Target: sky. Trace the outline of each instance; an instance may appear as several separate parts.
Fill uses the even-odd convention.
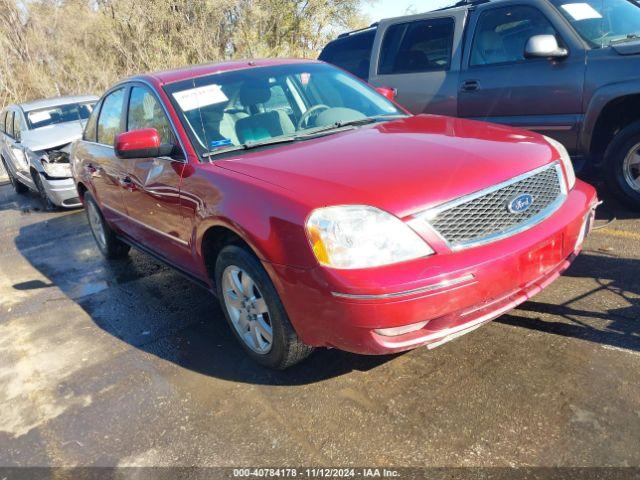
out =
[[[456,0],[378,0],[371,5],[365,5],[365,11],[369,16],[372,21],[377,21],[383,18],[387,18],[401,16],[407,13],[420,13],[432,10],[456,3]]]

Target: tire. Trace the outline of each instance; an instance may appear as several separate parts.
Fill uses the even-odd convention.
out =
[[[119,240],[113,231],[106,222],[96,202],[88,191],[85,195],[85,210],[87,214],[87,218],[93,236],[100,251],[105,258],[109,260],[116,260],[126,258],[130,250],[130,246]]]
[[[276,290],[267,273],[257,258],[247,250],[238,246],[231,245],[222,249],[217,259],[215,267],[215,282],[222,310],[231,329],[247,354],[258,363],[272,369],[283,370],[303,360],[313,352],[313,347],[306,345],[300,341],[288,317]],[[269,344],[268,326],[270,328],[271,340]]]
[[[3,166],[7,173],[10,182],[16,194],[22,195],[26,194],[29,190],[29,188],[14,177],[11,171],[6,163],[4,159],[2,159]]]
[[[634,158],[640,159],[640,122],[636,122],[625,128],[615,136],[605,153],[605,177],[608,186],[619,199],[635,210],[640,210],[640,163],[635,163]],[[634,157],[636,151],[638,156]]]
[[[36,171],[32,171],[32,177],[35,184],[42,203],[44,211],[53,211],[57,209],[57,206],[52,202],[47,193],[43,185],[41,175]]]

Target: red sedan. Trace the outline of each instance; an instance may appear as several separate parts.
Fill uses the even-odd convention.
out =
[[[472,330],[517,306],[550,284],[572,263],[590,229],[597,200],[593,187],[576,180],[568,154],[559,143],[529,132],[489,124],[435,116],[413,116],[373,89],[345,72],[319,62],[295,61],[230,62],[136,77],[117,83],[99,100],[82,138],[72,149],[73,171],[98,247],[109,260],[126,256],[131,245],[157,257],[216,294],[231,328],[249,355],[265,366],[284,369],[306,357],[314,347],[333,347],[364,354],[385,354],[427,345],[430,349]]]

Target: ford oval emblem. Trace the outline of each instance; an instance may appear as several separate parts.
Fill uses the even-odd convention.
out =
[[[521,214],[525,212],[533,205],[534,199],[533,195],[527,194],[521,194],[509,201],[507,207],[509,212],[516,214]]]

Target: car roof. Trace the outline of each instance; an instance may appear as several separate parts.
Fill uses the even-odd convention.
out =
[[[79,95],[77,96],[63,96],[23,103],[17,105],[25,112],[42,109],[55,107],[63,105],[78,103],[83,103],[96,102],[99,97],[92,95]]]
[[[260,60],[249,60],[233,61],[211,64],[205,64],[135,76],[123,80],[123,82],[138,80],[142,80],[156,84],[162,85],[218,73],[246,69],[293,64],[308,63],[319,63],[315,60],[289,59],[262,59]]]

